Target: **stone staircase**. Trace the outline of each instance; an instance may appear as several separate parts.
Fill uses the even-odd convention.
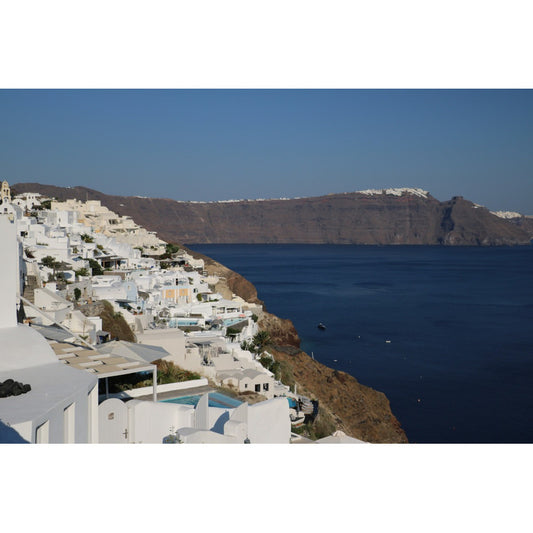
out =
[[[33,275],[27,275],[26,282],[24,286],[23,297],[32,303],[35,303],[35,299],[34,294],[35,289],[40,287],[39,281],[37,276]]]

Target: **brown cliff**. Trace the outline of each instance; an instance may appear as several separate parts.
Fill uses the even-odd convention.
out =
[[[196,203],[164,199],[112,196],[83,187],[65,188],[29,183],[14,184],[17,192],[37,192],[63,200],[70,198],[100,200],[102,204],[118,214],[131,216],[136,223],[156,233],[166,242],[187,243],[274,243],[345,244],[384,245],[398,244],[419,245],[507,245],[530,244],[531,235],[525,228],[494,215],[488,210],[460,197],[441,203],[430,195],[423,196],[406,192],[400,195],[351,193],[329,195],[320,197],[280,200]]]
[[[522,216],[510,219],[509,221],[524,230],[529,235],[530,239],[533,239],[533,216]]]
[[[372,443],[407,443],[408,439],[399,422],[392,413],[388,399],[383,393],[361,384],[352,376],[346,373],[332,369],[318,362],[299,349],[299,340],[298,335],[291,321],[281,319],[264,312],[259,321],[260,327],[270,332],[274,342],[279,343],[269,347],[268,351],[273,354],[276,361],[285,362],[289,367],[296,383],[298,392],[312,399],[318,399],[321,409],[325,409],[334,421],[336,428],[355,438]],[[290,345],[292,338],[294,343]]]

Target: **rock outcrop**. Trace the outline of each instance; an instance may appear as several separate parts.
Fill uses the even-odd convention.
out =
[[[117,214],[131,216],[136,223],[151,231],[156,231],[160,238],[168,242],[185,243],[289,243],[390,245],[394,244],[423,245],[515,245],[530,243],[531,235],[526,228],[493,214],[489,210],[457,196],[446,202],[440,202],[424,191],[416,189],[399,189],[333,194],[319,197],[278,200],[219,202],[180,202],[168,199],[111,196],[84,187],[64,188],[31,183],[19,183],[14,186],[18,192],[37,192],[63,200],[70,198],[99,200]]]

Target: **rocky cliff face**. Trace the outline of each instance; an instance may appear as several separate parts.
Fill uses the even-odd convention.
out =
[[[325,409],[335,422],[336,427],[352,437],[372,443],[407,443],[408,439],[399,422],[393,414],[388,400],[385,394],[359,383],[356,378],[346,373],[332,369],[318,362],[299,349],[299,337],[291,321],[280,319],[268,313],[263,313],[259,321],[260,328],[269,331],[276,344],[269,348],[277,361],[282,361],[288,364],[296,381],[298,393],[319,401],[321,409]]]
[[[521,216],[516,218],[510,219],[510,222],[514,224],[522,229],[529,235],[530,239],[533,239],[533,216]]]
[[[285,243],[389,245],[393,244],[424,245],[507,245],[530,244],[531,235],[525,228],[494,215],[488,210],[458,196],[447,202],[440,202],[428,194],[418,194],[407,190],[393,193],[349,193],[302,199],[203,203],[179,202],[168,199],[111,196],[83,187],[63,188],[30,183],[21,183],[14,186],[17,192],[38,192],[64,200],[70,198],[99,200],[110,209],[122,215],[129,215],[140,225],[151,231],[155,231],[166,242],[190,243]]]

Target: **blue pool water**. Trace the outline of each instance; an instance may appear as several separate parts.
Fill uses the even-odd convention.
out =
[[[241,317],[242,318],[234,318],[226,319],[222,322],[224,322],[224,326],[229,327],[233,325],[237,324],[244,321],[246,319]]]
[[[302,349],[327,366],[348,372],[364,384],[385,393],[410,442],[421,443],[533,443],[533,426],[530,422],[533,409],[533,247],[478,247],[283,245],[192,245],[191,248],[211,257],[243,275],[255,285],[268,311],[293,321],[302,340]],[[321,321],[328,327],[323,332],[316,327]]]
[[[198,320],[194,320],[182,319],[171,318],[169,321],[169,327],[188,326],[198,325]]]
[[[242,402],[217,392],[210,392],[208,395],[209,401],[208,403],[210,407],[229,408],[234,408],[239,406]],[[196,406],[202,395],[190,395],[171,399],[163,400],[161,402],[191,405]]]

